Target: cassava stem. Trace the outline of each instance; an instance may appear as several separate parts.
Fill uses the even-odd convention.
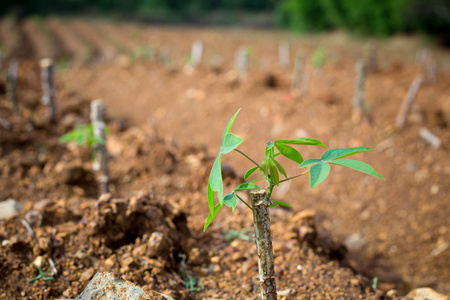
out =
[[[259,278],[261,289],[261,294],[262,300],[277,300],[276,284],[273,255],[272,242],[269,213],[269,207],[272,203],[265,190],[255,190],[250,192],[251,200],[253,209],[253,213],[255,230],[255,237],[258,259]]]
[[[96,162],[98,163],[99,171],[99,195],[109,193],[109,185],[110,179],[109,174],[108,161],[109,155],[107,150],[105,144],[95,143],[96,155]],[[105,129],[105,124],[103,120],[104,113],[105,107],[101,100],[94,100],[91,104],[91,120],[93,127],[94,135],[100,138],[106,142]]]

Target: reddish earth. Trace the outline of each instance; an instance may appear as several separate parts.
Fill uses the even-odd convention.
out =
[[[37,62],[21,60],[17,94],[22,116],[14,116],[5,95],[4,80],[0,85],[0,117],[12,124],[9,130],[0,126],[0,200],[14,198],[26,207],[17,217],[0,222],[0,275],[0,298],[75,298],[96,272],[107,270],[148,289],[162,292],[177,298],[257,299],[255,243],[238,238],[227,243],[223,233],[252,227],[249,209],[239,206],[233,214],[224,209],[205,234],[201,230],[208,211],[206,203],[206,182],[227,120],[241,107],[232,131],[245,139],[240,149],[258,161],[262,159],[264,144],[271,140],[305,135],[322,140],[329,148],[363,146],[380,150],[359,155],[359,159],[369,163],[387,179],[381,181],[353,171],[334,167],[327,182],[310,191],[307,178],[300,178],[276,191],[274,197],[294,205],[294,210],[274,209],[271,214],[278,285],[288,299],[373,299],[394,298],[392,289],[402,296],[415,287],[428,286],[443,294],[450,294],[450,219],[447,212],[450,199],[449,123],[450,115],[449,54],[441,48],[430,51],[439,68],[434,81],[414,58],[423,45],[416,40],[401,38],[370,41],[378,50],[379,71],[367,74],[365,97],[370,117],[357,124],[351,119],[355,80],[354,62],[369,42],[336,35],[303,37],[285,33],[251,30],[164,28],[51,19],[43,21],[48,39],[56,43],[51,47],[38,38],[28,38],[38,27],[30,21],[17,25],[18,37],[0,36],[7,58],[12,58],[18,40],[24,43],[23,55],[33,59],[50,50],[72,59],[61,64],[56,79],[59,123],[51,126],[40,102],[41,92]],[[107,107],[111,130],[107,145],[111,155],[112,196],[97,201],[96,175],[91,169],[88,149],[58,143],[58,137],[72,129],[74,125],[89,122],[89,101],[102,98]],[[282,70],[277,67],[277,49],[280,41],[290,41],[292,57],[299,49],[307,55],[306,71],[310,76],[309,92],[301,98],[289,91],[293,68]],[[419,74],[425,78],[404,130],[395,133],[395,119],[410,84]],[[245,81],[237,82],[232,71],[234,52],[241,44],[252,48],[249,76]],[[53,281],[26,282],[38,273],[31,263],[39,256],[53,259],[58,270]],[[228,154],[223,159],[232,169],[226,180],[230,187],[238,183],[251,164],[236,154]],[[205,45],[204,62],[194,70],[183,68],[192,43],[200,39]],[[315,70],[310,63],[313,50],[321,44],[329,54],[322,70]],[[137,56],[147,44],[154,50],[170,49],[170,59],[161,64],[157,55],[146,58]],[[436,150],[418,136],[420,127],[425,127],[440,138],[443,146]],[[21,222],[31,209],[44,220],[32,225],[37,238],[30,237]],[[204,290],[190,293],[185,287],[186,271],[204,284]],[[300,149],[305,158],[320,156],[322,149],[304,147]],[[14,25],[9,19],[0,22],[0,34]],[[224,59],[220,69],[213,68],[211,60],[219,55]],[[296,175],[296,167],[287,168],[288,175]],[[378,278],[377,290],[371,288],[374,276]],[[111,54],[123,52],[112,61]],[[94,44],[95,34],[103,34]],[[72,63],[74,68],[62,68]]]

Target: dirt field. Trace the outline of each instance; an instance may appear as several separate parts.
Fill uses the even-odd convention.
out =
[[[159,291],[178,299],[258,299],[257,262],[251,231],[243,231],[239,238],[229,239],[227,235],[252,227],[251,214],[244,205],[232,213],[224,208],[205,234],[202,230],[207,213],[206,184],[227,120],[241,107],[232,132],[245,139],[240,149],[258,161],[263,159],[265,142],[281,138],[312,137],[324,142],[329,148],[364,146],[379,150],[354,157],[370,164],[387,179],[382,181],[354,171],[334,166],[326,182],[310,191],[306,177],[297,179],[275,191],[274,198],[290,203],[294,210],[276,209],[271,210],[277,282],[282,299],[372,299],[399,298],[414,288],[428,286],[443,294],[450,294],[450,165],[449,154],[450,130],[450,54],[448,50],[431,47],[417,38],[396,37],[385,40],[362,40],[337,33],[323,36],[299,36],[282,32],[242,29],[158,27],[87,20],[49,18],[42,20],[31,19],[18,23],[8,19],[0,20],[0,41],[5,58],[0,81],[0,114],[11,126],[0,126],[0,201],[13,198],[25,207],[16,217],[0,221],[0,299],[35,299],[76,298],[97,271],[110,271],[149,290]],[[89,123],[89,102],[100,98],[106,103],[110,133],[106,140],[111,157],[112,195],[97,198],[96,172],[91,169],[90,152],[84,147],[58,143],[58,138],[78,124]],[[39,101],[42,95],[38,59],[46,56],[53,57],[57,62],[56,78],[58,122],[51,125],[45,108]],[[376,50],[378,70],[368,70],[365,85],[366,117],[359,123],[352,121],[352,103],[356,84],[355,61],[367,58],[370,47]],[[420,75],[423,81],[403,131],[395,131],[395,120],[411,83]],[[12,58],[18,58],[20,67],[16,95],[20,108],[20,116],[14,114],[6,95],[5,75]],[[231,187],[242,181],[244,172],[252,165],[236,153],[223,156],[229,172],[224,181]],[[31,264],[39,256],[52,259],[58,271],[53,280],[27,281],[39,274]],[[247,79],[239,80],[233,66],[235,52],[241,46],[248,46],[250,59]],[[294,62],[298,50],[305,55],[304,79],[301,91],[291,91]],[[195,68],[185,66],[193,43],[198,40],[204,43],[203,62]],[[281,42],[290,43],[290,66],[285,69],[278,66],[278,47]],[[442,146],[436,149],[418,136],[421,128],[426,128],[441,139]],[[323,46],[327,54],[322,68],[313,67],[313,54],[318,46]],[[319,157],[323,150],[306,146],[300,149],[305,158]],[[23,218],[30,221],[36,237],[31,236],[21,222]],[[187,288],[188,278],[200,280],[202,284]],[[291,177],[297,173],[296,165],[285,169]],[[376,289],[372,288],[376,276]]]

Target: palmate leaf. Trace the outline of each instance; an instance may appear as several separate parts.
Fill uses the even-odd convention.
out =
[[[244,180],[246,180],[260,167],[256,166],[258,167],[254,167],[250,169],[246,172],[244,176]]]
[[[208,182],[207,196],[210,213],[207,219],[204,229],[205,230],[213,220],[217,213],[224,204],[223,189],[223,182],[221,166],[221,158],[222,154],[226,154],[235,149],[242,143],[243,139],[229,132],[240,110],[238,110],[229,121],[223,133],[221,146],[217,157],[213,165]],[[235,203],[234,203],[236,195],[232,195],[228,194],[226,196],[227,205],[231,205],[235,207]],[[215,204],[215,196],[217,192],[219,204]]]
[[[304,161],[304,160],[301,154],[297,150],[292,147],[285,144],[275,142],[275,146],[282,155],[291,160],[300,164]]]
[[[291,160],[300,164],[304,161],[302,156],[299,151],[288,145],[304,145],[321,146],[326,147],[323,143],[318,140],[311,138],[298,138],[296,139],[282,139],[274,141],[274,145],[282,155]]]
[[[279,186],[279,174],[277,169],[274,163],[274,160],[272,159],[270,159],[268,164],[269,168],[270,175],[272,179],[274,184],[278,186]]]
[[[238,191],[253,190],[257,189],[260,190],[261,188],[253,183],[259,180],[259,179],[256,180],[254,180],[247,182],[241,184],[232,191],[225,196],[223,201],[226,206],[231,207],[234,212],[235,207],[236,209],[237,203],[237,199],[236,192]]]
[[[221,154],[225,154],[230,152],[235,149],[242,143],[243,139],[231,133],[228,133],[223,141],[220,151]]]
[[[322,161],[320,161],[320,162],[314,165],[310,168],[310,187],[312,188],[316,186],[325,180],[328,175],[330,171],[330,167],[326,162]]]
[[[374,176],[383,180],[384,180],[384,177],[382,176],[377,172],[369,165],[363,162],[357,160],[347,159],[338,159],[340,160],[335,160],[328,162],[331,164],[339,165],[351,168],[358,171]]]
[[[339,149],[335,149],[329,150],[324,152],[320,159],[309,159],[300,164],[299,168],[307,167],[310,166],[310,187],[312,188],[323,182],[330,172],[330,168],[329,164],[333,164],[348,167],[353,169],[376,177],[384,180],[384,177],[378,173],[369,165],[363,162],[357,160],[345,159],[341,158],[360,153],[375,150],[365,147],[354,147],[352,148]]]
[[[322,160],[324,160],[328,161],[345,157],[368,151],[374,151],[376,150],[365,147],[355,147],[351,148],[334,149],[326,151],[325,151],[321,157]]]
[[[282,206],[290,208],[294,208],[292,206],[285,202],[276,200],[272,200],[273,204],[268,207],[271,208],[279,206]]]
[[[211,211],[207,218],[205,222],[204,229],[205,232],[206,230],[214,219],[217,214],[222,206],[219,202]]]
[[[240,184],[239,186],[234,189],[234,191],[241,191],[248,190],[261,189],[258,185],[252,184],[255,182],[260,180],[258,179],[256,180],[254,180]]]
[[[287,178],[287,174],[285,170],[281,164],[277,161],[274,159],[272,159],[273,162],[277,168],[285,177],[286,178]]]
[[[234,211],[234,210],[237,205],[237,198],[235,193],[234,191],[229,193],[224,197],[224,204],[229,207]]]

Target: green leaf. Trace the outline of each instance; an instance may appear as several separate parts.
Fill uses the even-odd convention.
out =
[[[105,145],[105,141],[102,137],[94,136],[93,135],[92,140],[93,142],[98,144]]]
[[[279,186],[279,174],[277,169],[273,161],[273,159],[270,159],[269,162],[269,167],[270,175],[272,179],[275,184],[275,185]]]
[[[323,160],[328,161],[341,158],[360,153],[370,151],[374,151],[376,150],[365,147],[355,147],[353,148],[349,148],[335,149],[329,150],[324,152],[321,158]]]
[[[285,177],[286,179],[287,177],[287,175],[285,170],[281,164],[277,161],[275,159],[271,160],[273,161],[277,168]]]
[[[272,147],[270,147],[266,146],[265,151],[265,157],[274,157],[274,149],[272,144]]]
[[[80,146],[84,144],[84,143],[87,139],[88,138],[84,135],[80,135],[78,136],[77,137],[77,145]],[[90,147],[91,146],[88,142],[88,146]]]
[[[337,165],[339,165],[351,168],[364,173],[374,176],[383,180],[384,180],[384,177],[382,176],[377,172],[369,165],[363,162],[357,160],[347,159],[341,159],[337,160],[334,160],[329,162],[329,163]]]
[[[223,184],[221,168],[221,155],[219,154],[215,161],[210,173],[209,184],[211,185],[211,189],[215,192],[218,192],[219,201],[222,205],[223,201]]]
[[[235,191],[252,190],[257,189],[261,189],[260,187],[252,183],[258,180],[251,180],[253,181],[246,182],[240,185],[233,190]]]
[[[231,133],[228,133],[223,140],[220,150],[220,153],[223,154],[229,153],[231,151],[235,149],[242,143],[243,139]]]
[[[314,165],[310,168],[310,188],[313,188],[325,180],[328,175],[330,171],[330,167],[326,162],[322,161],[320,161],[320,162]]]
[[[237,198],[235,193],[234,191],[229,193],[224,197],[224,204],[229,207],[234,211],[234,210],[237,205]]]
[[[230,131],[233,124],[240,110],[240,108],[233,116],[229,121],[224,131],[222,139],[222,145],[226,144],[225,143],[225,140],[227,135]]]
[[[302,145],[306,145],[319,146],[326,147],[323,143],[318,140],[311,138],[298,138],[294,139],[283,139],[275,141],[275,143],[285,144]]]
[[[78,139],[78,135],[77,133],[72,131],[72,132],[67,133],[60,137],[59,140],[60,143],[65,143],[77,140]]]
[[[268,174],[269,167],[269,163],[270,159],[269,157],[265,157],[262,162],[260,166],[260,168],[261,172],[259,173],[263,172],[264,174]]]
[[[209,214],[205,222],[204,229],[205,232],[206,230],[214,219],[217,214],[221,208],[223,206],[220,203],[215,206],[213,211]]]
[[[244,180],[247,180],[249,176],[250,177],[258,168],[258,166],[253,168],[252,168],[247,171],[244,176]]]
[[[291,160],[300,164],[304,161],[304,160],[301,154],[297,150],[290,146],[280,143],[275,142],[275,146],[282,155]]]
[[[207,191],[208,205],[211,212],[213,212],[215,200],[215,195],[214,191],[211,187],[210,181],[208,181]]]
[[[272,200],[272,202],[278,206],[282,206],[290,208],[294,208],[292,206],[285,202],[276,200]]]
[[[302,168],[317,164],[318,163],[322,160],[320,159],[310,159],[306,160],[302,163],[300,164],[298,168]]]

